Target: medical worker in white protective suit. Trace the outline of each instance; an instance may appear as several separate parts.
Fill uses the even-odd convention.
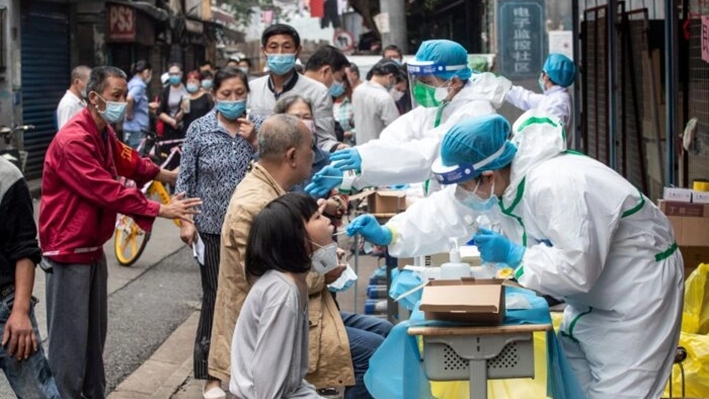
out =
[[[423,42],[417,52],[414,60],[407,63],[413,102],[417,107],[398,118],[381,132],[380,138],[352,148],[335,152],[330,156],[331,164],[316,174],[305,191],[319,197],[338,186],[345,190],[362,187],[425,182],[431,175],[431,165],[438,155],[442,137],[454,123],[470,117],[493,114],[504,101],[505,94],[512,86],[506,78],[499,78],[490,73],[475,73],[469,68],[467,51],[459,44],[448,40],[431,40]],[[343,181],[343,171],[352,171],[345,174]]]
[[[534,290],[557,297],[564,297],[568,305],[560,329],[562,346],[581,385],[590,398],[659,398],[668,379],[679,338],[683,296],[683,263],[668,219],[656,206],[616,172],[590,157],[565,151],[565,142],[560,120],[529,110],[515,123],[513,139],[508,141],[509,124],[498,115],[468,119],[453,126],[442,140],[441,158],[434,166],[434,173],[440,181],[453,185],[420,201],[381,227],[371,215],[356,217],[347,229],[348,234],[360,233],[366,239],[381,245],[389,245],[390,254],[397,256],[417,256],[446,250],[448,237],[467,237],[473,230],[469,223],[479,213],[489,209],[489,215],[500,223],[503,235],[482,228],[473,237],[484,261],[512,266],[520,284]]]
[[[570,93],[567,88],[574,83],[576,75],[576,67],[571,59],[560,53],[550,53],[544,64],[538,82],[543,95],[516,85],[506,94],[505,100],[512,105],[523,110],[537,109],[548,113],[562,120],[566,128],[570,126],[573,109]]]

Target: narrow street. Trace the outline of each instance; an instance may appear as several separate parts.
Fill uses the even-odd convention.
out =
[[[201,292],[199,271],[190,251],[179,239],[179,229],[171,222],[159,218],[155,224],[151,239],[141,258],[131,267],[120,266],[115,259],[112,240],[105,245],[109,269],[108,332],[104,357],[108,391],[113,391],[118,384],[145,362],[176,328],[182,324],[197,309]],[[45,274],[39,267],[36,273],[34,295],[40,301],[35,310],[45,350],[47,345],[45,295]],[[3,373],[0,373],[0,398],[15,398],[14,394]],[[37,200],[34,207],[36,217],[39,205]]]

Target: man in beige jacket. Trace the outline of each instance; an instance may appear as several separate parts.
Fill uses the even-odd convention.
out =
[[[236,189],[231,199],[222,229],[220,269],[209,360],[209,374],[227,382],[230,377],[230,359],[232,336],[238,316],[252,283],[246,275],[243,261],[249,232],[254,217],[272,200],[284,194],[294,185],[310,177],[313,154],[312,150],[313,136],[310,130],[296,118],[286,115],[276,115],[267,119],[258,134],[259,160]],[[319,388],[355,385],[352,359],[347,334],[341,317],[334,300],[327,289],[327,284],[338,278],[344,269],[338,268],[323,277],[311,272],[308,279],[309,289],[309,373],[306,380]]]

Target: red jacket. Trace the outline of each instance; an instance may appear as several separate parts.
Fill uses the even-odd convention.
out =
[[[40,243],[43,255],[57,262],[89,264],[103,256],[103,246],[113,235],[117,213],[131,215],[142,229],[149,231],[161,205],[148,199],[136,188],[127,188],[117,181],[116,176],[123,176],[136,181],[138,187],[153,179],[161,169],[148,159],[141,159],[137,152],[120,142],[110,127],[102,134],[98,129],[87,107],[59,130],[50,145],[45,156],[39,222]]]

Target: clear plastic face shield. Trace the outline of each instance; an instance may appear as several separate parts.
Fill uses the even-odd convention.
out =
[[[439,76],[447,72],[455,72],[467,68],[467,65],[459,65],[449,66],[431,61],[414,61],[407,63],[407,69],[413,106],[436,107],[446,100],[450,100],[452,78],[447,80]]]
[[[432,172],[436,180],[442,185],[459,184],[470,180],[479,175],[478,171],[485,166],[488,165],[494,161],[504,153],[506,148],[506,142],[497,151],[486,158],[476,163],[469,163],[450,166],[444,166],[441,156],[435,160],[432,166]]]

